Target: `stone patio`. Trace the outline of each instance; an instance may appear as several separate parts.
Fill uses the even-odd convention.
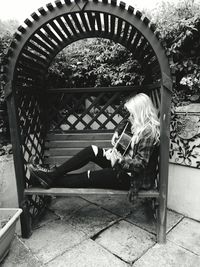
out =
[[[83,197],[76,197],[54,198],[44,216],[35,228],[32,235],[29,239],[22,239],[19,235],[14,238],[9,255],[5,259],[1,266],[4,267],[21,266],[19,267],[32,266],[36,267],[41,266],[51,267],[55,266],[78,267],[122,267],[126,266],[143,267],[196,267],[200,266],[200,222],[195,221],[185,217],[172,211],[168,211],[167,236],[167,243],[163,245],[156,244],[156,226],[152,214],[144,201],[139,201],[133,205],[128,202],[126,198],[112,196],[108,197],[88,196]]]

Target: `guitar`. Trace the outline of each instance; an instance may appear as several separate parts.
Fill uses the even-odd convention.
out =
[[[106,153],[106,158],[110,160],[111,162],[112,167],[116,166],[115,165],[126,153],[131,144],[131,136],[125,132],[127,128],[128,124],[129,123],[127,123],[112,149],[109,149]]]
[[[128,149],[131,144],[132,137],[128,134],[126,132],[126,128],[127,130],[128,123],[127,123],[124,128],[121,134],[115,144],[113,148],[117,149],[122,155],[123,156],[125,155]]]

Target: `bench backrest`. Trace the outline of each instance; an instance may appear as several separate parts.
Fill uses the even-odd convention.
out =
[[[111,146],[111,140],[112,134],[111,132],[107,133],[106,132],[98,133],[90,132],[92,133],[82,133],[78,132],[80,133],[65,133],[61,134],[51,133],[47,135],[45,145],[44,162],[45,164],[54,165],[59,165],[74,155],[82,149],[88,146],[93,144],[103,148],[110,148]],[[79,170],[78,172],[84,171],[88,169],[88,166],[91,170],[95,170],[99,168],[94,164],[89,164],[89,167],[88,165]]]

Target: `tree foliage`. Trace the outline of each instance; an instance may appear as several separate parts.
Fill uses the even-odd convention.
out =
[[[115,44],[111,41],[99,38],[91,39],[82,40],[73,44],[62,51],[54,60],[48,72],[46,84],[51,87],[86,87],[109,86],[124,85],[141,84],[144,78],[143,72],[141,67],[137,60],[133,59],[130,52],[119,44]]]
[[[175,82],[174,83],[174,99],[175,104],[183,104],[183,102],[194,101],[200,101],[200,49],[199,51],[200,43],[200,5],[192,0],[187,1],[181,1],[175,7],[173,3],[163,2],[158,8],[159,11],[151,17],[153,18],[161,35],[161,39],[166,43],[166,48],[173,59],[171,67],[174,71]]]
[[[8,118],[6,104],[4,97],[4,92],[3,88],[5,84],[4,82],[3,75],[3,62],[12,38],[12,37],[11,33],[7,32],[6,34],[2,35],[0,35],[0,76],[0,144],[1,144],[8,141],[9,139],[9,135]]]

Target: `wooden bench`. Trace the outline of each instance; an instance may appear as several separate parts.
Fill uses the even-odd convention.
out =
[[[113,132],[107,132],[89,133],[84,132],[82,133],[65,133],[61,134],[51,133],[47,134],[45,145],[44,159],[44,163],[50,165],[59,165],[74,155],[82,149],[92,144],[96,145],[103,148],[108,148],[112,147],[111,140]],[[33,188],[29,187],[31,188],[25,189],[25,195],[32,195],[34,194],[39,195],[62,196],[75,196],[83,194],[90,195],[127,195],[127,191],[121,190],[102,189],[80,188],[50,188],[52,189]],[[145,198],[158,198],[159,194],[158,190],[141,190],[138,195],[138,197]],[[101,168],[94,163],[90,163],[78,170],[73,171],[72,173],[82,172],[88,170],[98,170]]]

